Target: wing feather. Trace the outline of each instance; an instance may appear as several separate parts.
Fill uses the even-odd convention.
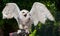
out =
[[[7,3],[5,7],[2,12],[3,16],[8,17],[7,14],[11,14],[8,16],[13,16],[12,17],[14,16],[15,19],[19,14],[20,10],[16,3]],[[9,17],[9,18],[10,18],[11,17]]]
[[[33,5],[31,11],[30,9],[30,14],[31,16],[30,17],[33,21],[35,26],[36,25],[37,25],[39,21],[44,24],[47,19],[47,18],[52,21],[54,21],[54,19],[52,15],[49,10],[48,10],[44,4],[37,2],[36,1]]]

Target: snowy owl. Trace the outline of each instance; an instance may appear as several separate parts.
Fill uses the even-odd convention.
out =
[[[30,11],[24,9],[22,10],[21,11],[16,3],[7,3],[5,7],[2,12],[3,16],[3,19],[7,18],[8,19],[15,18],[18,24],[20,30],[21,29],[25,29],[26,32],[29,32],[29,29],[31,29],[31,24],[34,24],[35,26],[39,23],[37,22],[42,22],[40,23],[45,24],[45,21],[48,19],[52,21],[56,21],[55,20],[53,16],[44,4],[37,2],[35,2],[32,7]],[[22,31],[18,30],[19,32],[18,33]]]

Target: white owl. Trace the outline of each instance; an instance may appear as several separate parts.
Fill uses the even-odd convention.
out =
[[[5,7],[2,12],[3,16],[3,19],[7,18],[8,19],[15,18],[17,21],[18,25],[20,29],[25,29],[27,33],[28,30],[29,32],[30,27],[31,29],[31,24],[34,24],[35,26],[39,23],[37,22],[42,22],[40,23],[45,24],[45,21],[48,19],[52,21],[55,21],[54,17],[52,15],[49,10],[48,10],[44,4],[37,2],[35,2],[32,7],[30,11],[26,10],[25,9],[20,11],[20,10],[16,3],[7,3]],[[18,30],[19,32],[18,33],[22,31]]]

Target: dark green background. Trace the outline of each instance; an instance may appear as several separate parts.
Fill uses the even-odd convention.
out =
[[[59,0],[0,0],[0,28],[3,29],[4,33],[5,36],[8,36],[8,33],[13,32],[15,32],[18,28],[18,26],[16,20],[13,18],[8,20],[6,19],[3,20],[2,17],[2,11],[6,4],[7,3],[12,3],[12,2],[17,4],[19,6],[20,10],[25,9],[29,10],[29,12],[34,2],[40,2],[46,5],[46,7],[50,10],[53,15],[55,19],[55,21],[53,22],[49,20],[48,19],[44,25],[40,23],[39,22],[40,26],[37,25],[36,27],[37,33],[36,31],[36,36],[60,36],[60,6],[59,2],[60,4]],[[31,31],[33,32],[35,28],[35,26],[32,26],[32,30]]]

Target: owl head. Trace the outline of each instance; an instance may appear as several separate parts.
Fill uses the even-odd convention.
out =
[[[30,11],[23,9],[25,10],[21,10],[20,13],[21,14],[25,17],[26,17],[29,12]]]

